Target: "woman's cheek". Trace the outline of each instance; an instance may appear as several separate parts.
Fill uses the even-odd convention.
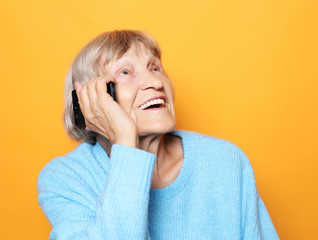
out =
[[[117,97],[117,102],[125,109],[129,110],[133,105],[137,96],[138,86],[132,82],[128,83],[117,82],[116,87],[115,85]]]
[[[134,82],[135,79],[133,75],[118,75],[116,78],[116,82],[119,83],[129,83]]]

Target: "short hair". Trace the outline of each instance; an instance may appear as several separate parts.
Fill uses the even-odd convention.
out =
[[[105,32],[99,35],[84,46],[77,55],[70,67],[65,80],[65,95],[64,118],[64,124],[67,134],[72,138],[76,140],[84,140],[94,145],[96,142],[97,133],[89,131],[75,125],[71,93],[74,88],[74,82],[77,81],[83,84],[94,78],[101,76],[106,69],[108,63],[113,60],[117,60],[123,56],[132,46],[137,46],[141,43],[154,54],[153,55],[161,60],[161,52],[158,45],[150,35],[144,32],[135,30],[116,30]]]

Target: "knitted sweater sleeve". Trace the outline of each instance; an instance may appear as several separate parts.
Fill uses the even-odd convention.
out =
[[[274,240],[279,239],[274,226],[271,220],[267,210],[264,203],[261,198],[257,190],[254,173],[251,165],[245,154],[242,154],[243,156],[242,188],[242,231],[244,240]]]
[[[81,165],[71,166],[71,159],[65,159],[57,164],[48,164],[41,172],[38,179],[38,200],[43,211],[49,220],[53,228],[50,235],[50,239],[63,240],[85,240],[131,239],[141,240],[150,239],[148,229],[148,209],[149,195],[154,165],[156,156],[147,152],[137,149],[121,145],[113,145],[111,153],[108,172],[105,179],[100,180],[107,182],[98,196],[90,187],[94,185],[94,181],[88,184],[90,176],[95,174],[93,170],[82,171],[82,166],[89,163],[89,159],[82,160],[87,163]]]

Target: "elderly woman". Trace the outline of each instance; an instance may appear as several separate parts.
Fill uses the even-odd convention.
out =
[[[76,57],[66,78],[65,97],[65,126],[69,135],[78,140],[84,140],[74,151],[53,160],[41,171],[38,181],[38,200],[45,214],[53,227],[49,239],[67,240],[88,239],[170,239],[194,240],[205,239],[265,239],[272,240],[278,237],[264,204],[257,191],[252,167],[244,153],[237,147],[227,141],[187,131],[175,131],[174,97],[171,83],[161,63],[161,52],[156,43],[146,34],[139,31],[124,30],[103,33],[87,44]],[[75,126],[71,93],[75,87],[79,105],[85,119],[86,127]],[[113,82],[116,90],[116,102],[107,92],[108,82]]]

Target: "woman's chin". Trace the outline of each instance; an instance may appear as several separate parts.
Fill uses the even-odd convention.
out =
[[[163,135],[170,132],[174,131],[176,127],[176,123],[174,122],[169,123],[171,124],[154,124],[150,126],[146,127],[147,126],[143,126],[139,128],[138,129],[138,135],[141,137],[149,136],[154,135],[159,135],[157,136]]]

